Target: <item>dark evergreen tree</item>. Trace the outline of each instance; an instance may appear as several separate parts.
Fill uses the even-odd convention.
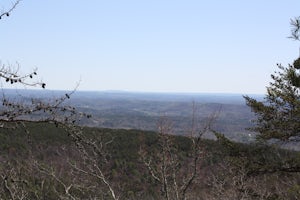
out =
[[[272,81],[267,88],[267,93],[263,101],[258,101],[248,96],[244,96],[246,103],[250,107],[257,117],[255,126],[250,129],[258,133],[257,138],[265,140],[276,139],[283,141],[291,141],[295,140],[300,141],[300,58],[297,58],[292,64],[285,67],[280,64],[276,64],[280,70],[271,75]],[[292,29],[291,38],[300,41],[300,17],[291,20]]]

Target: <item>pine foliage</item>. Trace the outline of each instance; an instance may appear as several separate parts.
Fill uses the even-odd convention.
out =
[[[267,88],[267,93],[263,101],[258,101],[248,96],[244,96],[247,105],[250,107],[257,117],[255,121],[255,126],[250,129],[258,133],[257,138],[265,140],[276,139],[280,141],[300,141],[300,58],[297,58],[294,62],[286,67],[280,64],[276,64],[280,70],[271,75],[272,81]],[[291,29],[291,38],[295,40],[299,40],[300,21],[300,17],[291,20],[292,31]]]

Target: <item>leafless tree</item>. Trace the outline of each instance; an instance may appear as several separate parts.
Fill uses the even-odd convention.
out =
[[[215,114],[209,117],[206,123],[202,127],[202,128],[198,130],[196,118],[196,108],[194,103],[193,108],[192,126],[190,132],[187,136],[189,140],[191,148],[189,153],[183,158],[178,155],[180,155],[179,151],[180,147],[174,142],[174,138],[172,130],[172,123],[165,117],[161,118],[158,124],[158,136],[159,152],[149,152],[143,147],[141,146],[140,155],[152,178],[161,185],[161,193],[164,198],[170,200],[168,199],[184,200],[189,198],[189,191],[201,170],[201,163],[206,155],[203,145],[203,135],[209,132],[212,124],[216,118]]]
[[[26,127],[28,122],[43,123],[50,123],[54,124],[59,128],[65,130],[74,143],[78,152],[82,156],[81,160],[75,162],[70,160],[69,164],[72,166],[72,175],[84,175],[94,178],[98,184],[104,184],[113,199],[118,199],[118,196],[109,181],[105,169],[105,165],[107,156],[104,149],[112,141],[104,143],[100,138],[93,140],[82,133],[82,128],[76,124],[82,118],[90,118],[90,115],[77,111],[75,107],[68,104],[67,101],[77,89],[77,85],[74,90],[67,92],[60,97],[50,98],[27,97],[17,93],[14,97],[6,94],[4,88],[2,91],[2,106],[0,106],[0,128],[5,128],[14,130],[18,128],[22,128],[29,135],[28,129]],[[39,162],[33,158],[27,164],[31,172],[36,171],[49,179],[53,180],[58,186],[64,188],[60,190],[53,188],[58,198],[65,199],[80,199],[73,193],[74,189],[80,190],[82,186],[90,187],[75,181],[68,182],[62,179],[57,173],[55,167],[49,166]],[[35,69],[30,73],[23,75],[20,71],[20,66],[17,62],[15,65],[0,63],[0,80],[3,80],[3,84],[26,86],[27,87],[40,87],[45,90],[46,84],[37,79],[37,70]],[[7,196],[6,197],[12,199],[27,199],[26,195],[28,191],[26,187],[22,187],[15,181],[17,176],[15,172],[18,167],[11,167],[11,171],[6,171],[2,177]],[[21,0],[16,0],[7,11],[0,12],[0,19],[4,17],[8,17],[17,6]],[[35,198],[39,199],[41,192],[36,192]],[[26,176],[21,179],[26,181]]]
[[[31,121],[46,122],[55,123],[57,126],[59,123],[63,124],[68,123],[75,124],[77,120],[81,117],[89,117],[91,116],[86,114],[77,112],[75,108],[66,104],[66,102],[76,90],[78,86],[78,84],[73,91],[67,92],[60,97],[56,97],[51,99],[40,98],[34,97],[36,98],[25,97],[20,94],[16,93],[14,96],[14,98],[6,94],[4,89],[2,89],[2,98],[0,98],[2,102],[2,106],[0,106],[0,127],[5,127],[8,123],[6,122],[13,122],[16,124],[25,124],[22,122]],[[20,73],[20,66],[18,62],[14,65],[10,64],[4,64],[0,62],[0,80],[2,80],[4,84],[24,86],[31,87],[40,87],[45,90],[46,83],[38,80],[37,73],[37,69],[35,69],[31,72],[27,74]],[[7,9],[7,11],[1,11],[0,18],[6,16],[10,16],[10,14],[17,6],[21,0],[16,0],[18,1],[13,2],[10,8]]]
[[[224,161],[218,164],[218,166],[214,167],[214,172],[209,175],[206,181],[207,187],[207,192],[204,194],[203,199],[214,200],[229,200],[234,199],[253,200],[259,199],[263,200],[268,199],[299,199],[299,188],[297,182],[299,179],[299,174],[295,174],[291,176],[287,174],[279,173],[268,174],[264,174],[257,176],[249,176],[247,167],[242,164],[238,165],[233,165],[230,160],[224,159]]]
[[[98,135],[95,137],[87,137],[81,132],[76,131],[75,134],[72,134],[73,139],[75,142],[77,149],[81,156],[82,160],[80,163],[74,162],[70,162],[70,164],[76,172],[77,172],[95,180],[95,184],[102,185],[107,188],[110,197],[116,200],[121,196],[117,194],[116,189],[112,184],[109,178],[109,168],[108,170],[109,163],[108,158],[110,155],[107,150],[107,146],[114,140],[105,141]]]
[[[64,129],[80,148],[79,144],[83,144],[81,129],[76,123],[83,117],[90,118],[91,116],[84,113],[78,112],[74,106],[68,105],[67,101],[77,89],[78,85],[77,85],[74,90],[67,92],[59,97],[49,98],[29,97],[17,92],[13,96],[6,94],[7,90],[2,89],[2,98],[0,98],[2,104],[0,107],[0,128],[5,129],[17,130],[19,128],[23,129],[28,135],[30,137],[27,127],[28,122],[43,123],[50,123],[54,124],[58,127]],[[71,194],[70,189],[76,187],[72,184],[68,185],[56,175],[55,170],[49,166],[42,165],[35,160],[26,158],[22,164],[16,163],[14,165],[9,163],[16,162],[8,159],[4,160],[9,165],[2,165],[6,167],[1,170],[1,177],[0,181],[3,187],[3,196],[0,197],[6,199],[28,199],[28,195],[34,193],[36,194],[35,198],[39,199],[39,192],[33,192],[25,185],[31,181],[29,181],[30,177],[26,176],[21,176],[21,171],[26,169],[29,174],[33,174],[34,171],[46,175],[51,178],[64,188],[64,192],[60,195],[66,196],[68,198],[75,199],[75,197]],[[25,74],[20,73],[20,66],[17,62],[15,65],[0,63],[0,78],[3,84],[31,87],[39,87],[44,90],[47,84],[37,79],[37,69],[34,69],[31,73]],[[16,0],[7,10],[0,13],[0,19],[10,16],[11,12],[17,7],[21,0]]]

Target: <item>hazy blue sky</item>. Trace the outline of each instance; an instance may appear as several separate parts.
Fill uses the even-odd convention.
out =
[[[114,90],[170,92],[186,92],[261,93],[265,93],[265,87],[270,80],[270,75],[276,68],[276,63],[288,64],[300,54],[298,48],[300,44],[288,39],[290,28],[289,22],[291,18],[300,15],[300,0],[229,0],[225,1],[219,0],[93,0],[80,1],[68,0],[23,0],[9,18],[5,18],[0,21],[0,59],[3,64],[20,62],[22,72],[30,72],[33,68],[37,67],[42,78],[47,84],[48,89],[73,89],[77,81],[81,79],[80,90]],[[6,9],[12,1],[1,1],[0,9]]]

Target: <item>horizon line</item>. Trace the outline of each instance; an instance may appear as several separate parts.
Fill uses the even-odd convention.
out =
[[[78,89],[74,91],[76,92],[88,92],[111,93],[123,93],[142,94],[172,94],[191,95],[198,95],[202,94],[207,95],[257,95],[262,96],[266,94],[264,93],[252,93],[232,92],[194,92],[174,91],[149,91],[129,90],[88,90],[82,89],[84,90]],[[30,88],[2,88],[2,90],[20,90],[27,91],[44,91],[63,92],[72,91],[74,90],[56,89],[52,89]]]

